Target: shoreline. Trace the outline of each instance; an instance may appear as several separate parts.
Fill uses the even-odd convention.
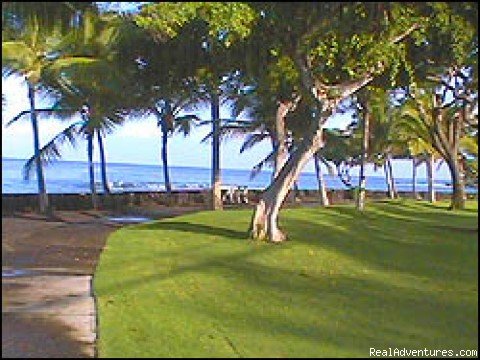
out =
[[[112,193],[106,196],[100,192],[98,195],[99,210],[115,213],[138,212],[145,210],[162,208],[169,209],[177,207],[203,209],[207,210],[211,194],[209,190],[177,190],[170,193],[155,191]],[[91,195],[87,193],[75,193],[73,194],[48,194],[50,202],[54,211],[73,211],[92,210],[91,201]],[[2,194],[2,216],[18,213],[33,212],[38,209],[38,199],[37,194],[20,194]],[[354,190],[327,190],[327,195],[332,205],[354,201]],[[296,194],[295,203],[317,203],[319,198],[318,190],[299,190]],[[247,203],[233,203],[223,202],[227,206],[250,206],[257,203],[263,190],[248,190]],[[388,198],[386,191],[366,190],[366,198],[379,200]],[[451,193],[435,192],[436,200],[451,199]],[[414,194],[410,191],[398,191],[399,198],[412,198]],[[417,191],[417,199],[427,200],[427,191]],[[478,199],[478,192],[476,193],[467,193],[467,199]],[[293,196],[289,195],[286,203],[293,203]],[[221,193],[225,194],[225,190]]]

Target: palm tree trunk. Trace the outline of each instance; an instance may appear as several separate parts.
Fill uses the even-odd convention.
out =
[[[104,193],[106,195],[110,194],[110,188],[109,188],[107,179],[106,162],[105,152],[104,150],[103,141],[99,130],[97,130],[98,141],[100,157],[101,166],[102,182]]]
[[[161,122],[162,138],[161,155],[164,177],[165,188],[167,193],[167,194],[171,194],[172,189],[169,175],[168,160],[168,151],[167,147],[168,143],[168,129],[164,119]]]
[[[435,197],[434,184],[434,155],[432,154],[428,154],[427,162],[426,163],[427,167],[428,187],[428,201],[432,203],[436,201]]]
[[[250,234],[255,239],[264,240],[268,240],[272,242],[281,242],[286,240],[286,235],[278,228],[278,217],[279,211],[288,194],[293,184],[308,161],[322,146],[322,128],[316,130],[315,134],[305,138],[291,155],[280,171],[278,175],[262,194],[257,205],[250,224]]]
[[[294,181],[292,188],[290,192],[290,202],[293,204],[295,204],[297,200],[298,198],[299,200],[299,192],[298,181]]]
[[[223,208],[222,200],[221,195],[221,185],[220,162],[220,111],[219,96],[214,89],[211,96],[211,105],[212,127],[213,140],[212,143],[212,175],[211,182],[212,186],[211,207],[212,210],[222,210]]]
[[[88,162],[89,174],[90,188],[91,194],[92,206],[95,211],[98,207],[97,200],[95,185],[94,165],[93,162],[93,131],[87,134],[87,144]]]
[[[383,165],[384,172],[385,176],[385,180],[387,188],[387,194],[389,198],[393,199],[394,197],[392,191],[390,177],[387,161],[385,161]]]
[[[417,200],[416,181],[416,174],[417,170],[416,165],[416,158],[414,157],[412,157],[412,196],[414,200]]]
[[[38,123],[37,116],[35,108],[35,91],[33,85],[29,82],[27,82],[28,86],[28,93],[30,105],[30,110],[32,127],[33,131],[34,141],[34,152],[35,156],[37,181],[38,187],[39,205],[39,209],[40,213],[44,214],[48,214],[50,210],[49,207],[48,196],[46,191],[45,180],[41,161],[40,156],[40,147],[39,138]]]
[[[322,206],[329,206],[329,200],[327,194],[325,183],[321,167],[318,153],[317,152],[314,156],[314,160],[315,170],[318,184],[319,198],[321,207]]]
[[[367,159],[368,154],[369,132],[369,127],[370,113],[368,103],[364,102],[362,106],[364,110],[363,135],[362,148],[362,155],[360,166],[359,186],[359,190],[357,198],[356,206],[358,210],[363,211],[365,206],[365,192],[366,184],[365,167]]]
[[[388,155],[387,162],[390,175],[390,179],[392,192],[393,198],[397,198],[398,196],[398,194],[396,188],[394,176],[393,171],[392,161],[391,160],[390,155]]]

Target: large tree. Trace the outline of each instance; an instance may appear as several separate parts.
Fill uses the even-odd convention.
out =
[[[338,105],[366,86],[394,87],[401,83],[408,83],[416,69],[414,65],[420,60],[427,60],[418,49],[425,45],[432,48],[446,37],[456,40],[451,45],[456,49],[467,47],[473,40],[467,36],[472,27],[471,14],[465,10],[469,5],[451,5],[447,3],[380,3],[285,3],[168,3],[153,5],[139,20],[142,26],[154,28],[164,37],[174,37],[181,27],[199,20],[207,23],[209,35],[226,46],[252,32],[263,39],[263,46],[253,49],[257,58],[272,54],[279,58],[287,58],[290,65],[280,71],[297,71],[299,80],[296,94],[314,104],[316,117],[305,119],[309,130],[299,143],[269,187],[263,192],[252,219],[251,233],[254,238],[265,238],[274,242],[282,242],[287,236],[278,228],[278,214],[289,190],[297,179],[305,164],[323,145],[322,134],[325,123],[330,116],[336,112]],[[443,55],[433,54],[437,58]]]
[[[440,23],[436,20],[457,16],[457,7],[450,7],[447,3],[440,6],[433,4],[377,3],[363,3],[347,4],[343,3],[315,4],[294,4],[284,3],[264,5],[265,21],[271,22],[270,34],[277,34],[277,37],[266,39],[268,43],[277,46],[278,51],[289,56],[293,59],[302,79],[302,96],[310,96],[317,101],[320,111],[316,121],[311,123],[311,133],[299,145],[296,152],[290,157],[278,176],[262,195],[252,220],[251,229],[254,238],[267,238],[271,241],[278,242],[286,238],[284,233],[278,228],[277,219],[279,210],[291,184],[295,181],[306,162],[322,145],[322,130],[326,121],[335,111],[339,103],[348,98],[367,85],[393,86],[397,82],[409,80],[403,74],[412,74],[414,70],[411,61],[412,48],[419,46],[424,42],[434,42],[439,30],[448,35],[462,33],[463,36],[471,31],[472,24],[465,22]],[[457,35],[455,47],[468,47],[474,40]],[[281,22],[288,17],[291,21]],[[460,30],[457,25],[465,25]]]

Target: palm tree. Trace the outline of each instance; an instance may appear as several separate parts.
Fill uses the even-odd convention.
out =
[[[427,130],[419,119],[406,115],[405,109],[399,109],[394,116],[394,122],[392,128],[392,137],[394,142],[406,144],[409,153],[412,158],[412,192],[415,199],[416,197],[416,168],[425,162],[427,173],[427,185],[428,183],[427,198],[430,203],[435,202],[434,177],[434,165],[436,160],[442,159],[431,143],[425,140],[429,138]]]
[[[60,28],[46,29],[41,28],[37,17],[33,16],[19,29],[12,39],[2,41],[2,76],[8,76],[14,74],[19,74],[24,78],[27,85],[29,103],[30,107],[29,111],[34,140],[34,152],[36,159],[36,172],[39,196],[39,206],[40,212],[45,214],[49,212],[48,199],[42,165],[40,160],[39,153],[40,146],[37,114],[35,100],[35,95],[38,90],[45,88],[42,84],[46,79],[52,79],[52,73],[57,73],[66,68],[88,65],[93,60],[89,57],[69,55],[72,54],[64,51],[69,40],[68,36],[63,35]]]
[[[181,98],[180,101],[173,102],[170,100],[160,100],[152,109],[157,118],[157,125],[161,130],[162,134],[161,149],[161,156],[163,167],[164,179],[165,187],[167,194],[171,194],[172,189],[169,172],[168,159],[168,149],[167,151],[168,138],[175,132],[179,132],[186,136],[190,133],[192,125],[193,125],[200,120],[195,114],[180,115],[180,113],[186,104]]]
[[[418,128],[415,134],[434,149],[442,158],[447,164],[452,178],[453,188],[451,207],[453,209],[462,209],[465,205],[465,186],[463,178],[461,140],[465,135],[465,126],[467,119],[465,112],[454,104],[447,106],[442,105],[440,97],[433,89],[427,90],[422,89],[412,93],[413,97],[406,102],[402,109],[401,116],[405,119],[417,125]]]
[[[171,41],[167,43],[159,43],[146,31],[141,29],[132,22],[125,20],[120,34],[119,45],[123,67],[130,72],[126,86],[125,91],[130,97],[127,102],[129,105],[125,107],[125,111],[133,118],[144,118],[151,115],[155,116],[157,125],[161,132],[161,144],[160,154],[166,192],[170,194],[172,189],[168,163],[168,139],[175,133],[180,133],[187,137],[191,129],[200,119],[193,112],[199,109],[197,103],[205,100],[203,96],[199,94],[195,80],[190,77],[190,73],[195,72],[189,67],[193,66],[178,60],[185,58],[184,49],[181,45],[181,41]]]
[[[356,200],[356,206],[358,210],[363,211],[365,206],[366,180],[365,174],[364,170],[368,156],[369,148],[368,149],[369,141],[370,121],[371,111],[369,101],[371,99],[361,99],[360,104],[362,108],[363,120],[363,127],[362,146],[360,166],[359,189]],[[360,93],[359,95],[360,99],[361,97]],[[368,96],[368,92],[366,95]]]
[[[118,40],[123,23],[121,19],[111,15],[98,17],[93,14],[86,14],[83,19],[84,27],[71,32],[67,36],[71,51],[78,52],[88,55],[91,60],[87,66],[74,66],[67,64],[60,69],[56,68],[48,69],[44,82],[48,87],[50,93],[59,99],[55,110],[59,112],[64,111],[72,113],[80,113],[81,120],[68,126],[34,154],[27,162],[24,168],[27,177],[30,173],[33,163],[39,163],[51,161],[61,156],[59,149],[60,145],[67,140],[75,146],[75,136],[82,135],[86,137],[89,168],[90,185],[93,207],[97,209],[98,203],[96,194],[93,163],[94,138],[97,137],[100,153],[102,180],[103,189],[105,194],[109,194],[104,146],[102,138],[113,130],[115,126],[123,122],[135,100],[127,89],[131,81],[131,72],[119,61]],[[133,61],[130,67],[134,66]]]

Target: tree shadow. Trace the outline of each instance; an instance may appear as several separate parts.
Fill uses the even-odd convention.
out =
[[[334,225],[329,220],[316,222],[297,219],[285,219],[283,224],[292,242],[299,242],[311,247],[330,250],[373,268],[385,271],[396,271],[437,281],[442,281],[447,273],[453,272],[459,274],[464,274],[466,281],[470,281],[472,276],[468,266],[477,266],[470,254],[478,252],[476,237],[477,229],[472,228],[471,223],[473,219],[469,217],[465,227],[461,226],[440,227],[447,220],[441,219],[433,222],[434,215],[424,216],[428,219],[419,218],[410,220],[396,217],[396,209],[391,216],[388,211],[382,216],[374,214],[365,214],[352,219],[336,218]],[[460,228],[463,232],[461,238],[458,237]],[[372,221],[375,215],[378,221]]]
[[[219,227],[215,227],[207,225],[187,222],[183,221],[161,221],[151,223],[138,225],[126,228],[126,230],[132,230],[137,231],[148,230],[171,231],[178,231],[188,233],[199,234],[199,233],[211,236],[217,236],[237,240],[246,240],[248,237],[248,232],[239,231],[231,229]]]
[[[146,296],[156,303],[159,295],[150,289],[165,287],[164,292],[171,293],[162,304],[163,310],[197,320],[200,313],[203,321],[201,330],[216,335],[212,324],[217,325],[242,357],[256,356],[253,337],[282,339],[269,357],[290,357],[301,344],[308,343],[308,350],[297,350],[298,354],[316,357],[330,354],[315,353],[315,349],[333,349],[339,354],[367,355],[370,347],[380,348],[395,347],[415,348],[422,347],[469,348],[476,346],[478,318],[477,283],[478,274],[473,269],[478,266],[476,243],[473,234],[459,242],[456,230],[430,227],[443,224],[447,220],[434,212],[423,214],[411,206],[389,203],[360,214],[352,207],[334,207],[320,211],[314,208],[285,213],[280,222],[292,240],[280,246],[249,242],[245,232],[236,230],[234,225],[224,221],[225,227],[193,223],[183,219],[176,221],[162,221],[125,228],[121,231],[158,231],[159,238],[170,231],[219,237],[219,241],[191,242],[187,247],[150,249],[148,254],[135,258],[128,258],[128,262],[150,266],[152,272],[132,271],[116,281],[101,285],[100,297],[114,297],[118,294],[133,291],[137,297]],[[313,249],[315,254],[326,250],[334,253],[332,262],[308,262],[308,258],[296,257]],[[158,316],[140,317],[138,321],[162,322]],[[462,221],[474,222],[471,216],[463,216]],[[197,345],[198,337],[184,340]],[[191,287],[197,280],[203,286]],[[336,267],[336,260],[346,267]],[[247,345],[251,353],[243,352]],[[260,298],[251,294],[263,294]],[[182,296],[174,295],[181,290]]]
[[[290,350],[303,355],[305,350],[295,350],[299,342],[309,342],[308,355],[314,357],[328,355],[313,352],[317,349],[325,348],[366,355],[370,346],[384,348],[390,346],[413,348],[443,342],[451,347],[463,345],[466,349],[478,337],[474,316],[476,305],[462,297],[446,296],[443,292],[420,288],[414,281],[402,284],[391,283],[389,278],[378,277],[374,274],[349,274],[348,270],[342,273],[333,274],[324,269],[309,269],[304,273],[288,266],[278,266],[260,262],[249,256],[259,253],[252,249],[225,256],[197,256],[191,264],[178,266],[168,273],[157,273],[149,275],[134,274],[133,278],[119,283],[118,287],[102,288],[102,296],[117,294],[119,286],[123,291],[152,282],[159,287],[162,280],[170,280],[164,285],[170,288],[169,293],[173,294],[180,289],[185,296],[178,298],[174,295],[164,305],[166,311],[195,319],[201,314],[203,319],[210,319],[202,327],[202,331],[215,333],[213,327],[219,328],[243,357],[259,355],[251,352],[258,349],[251,346],[252,338],[256,336],[283,339],[278,346],[270,356],[279,357],[291,356]],[[217,287],[214,282],[206,288],[192,288],[189,282],[179,276],[185,274],[199,278],[206,274],[211,274],[228,279],[227,285]],[[161,322],[158,317],[138,317],[143,321]],[[260,299],[244,295],[245,290],[251,293],[263,294]],[[451,315],[459,325],[454,330],[449,323]],[[275,251],[279,247],[263,246],[260,251]],[[155,299],[155,294],[148,290],[147,295]],[[245,353],[244,348],[247,343],[250,353]],[[198,338],[188,338],[195,344]],[[184,252],[179,250],[178,255],[184,257]]]

